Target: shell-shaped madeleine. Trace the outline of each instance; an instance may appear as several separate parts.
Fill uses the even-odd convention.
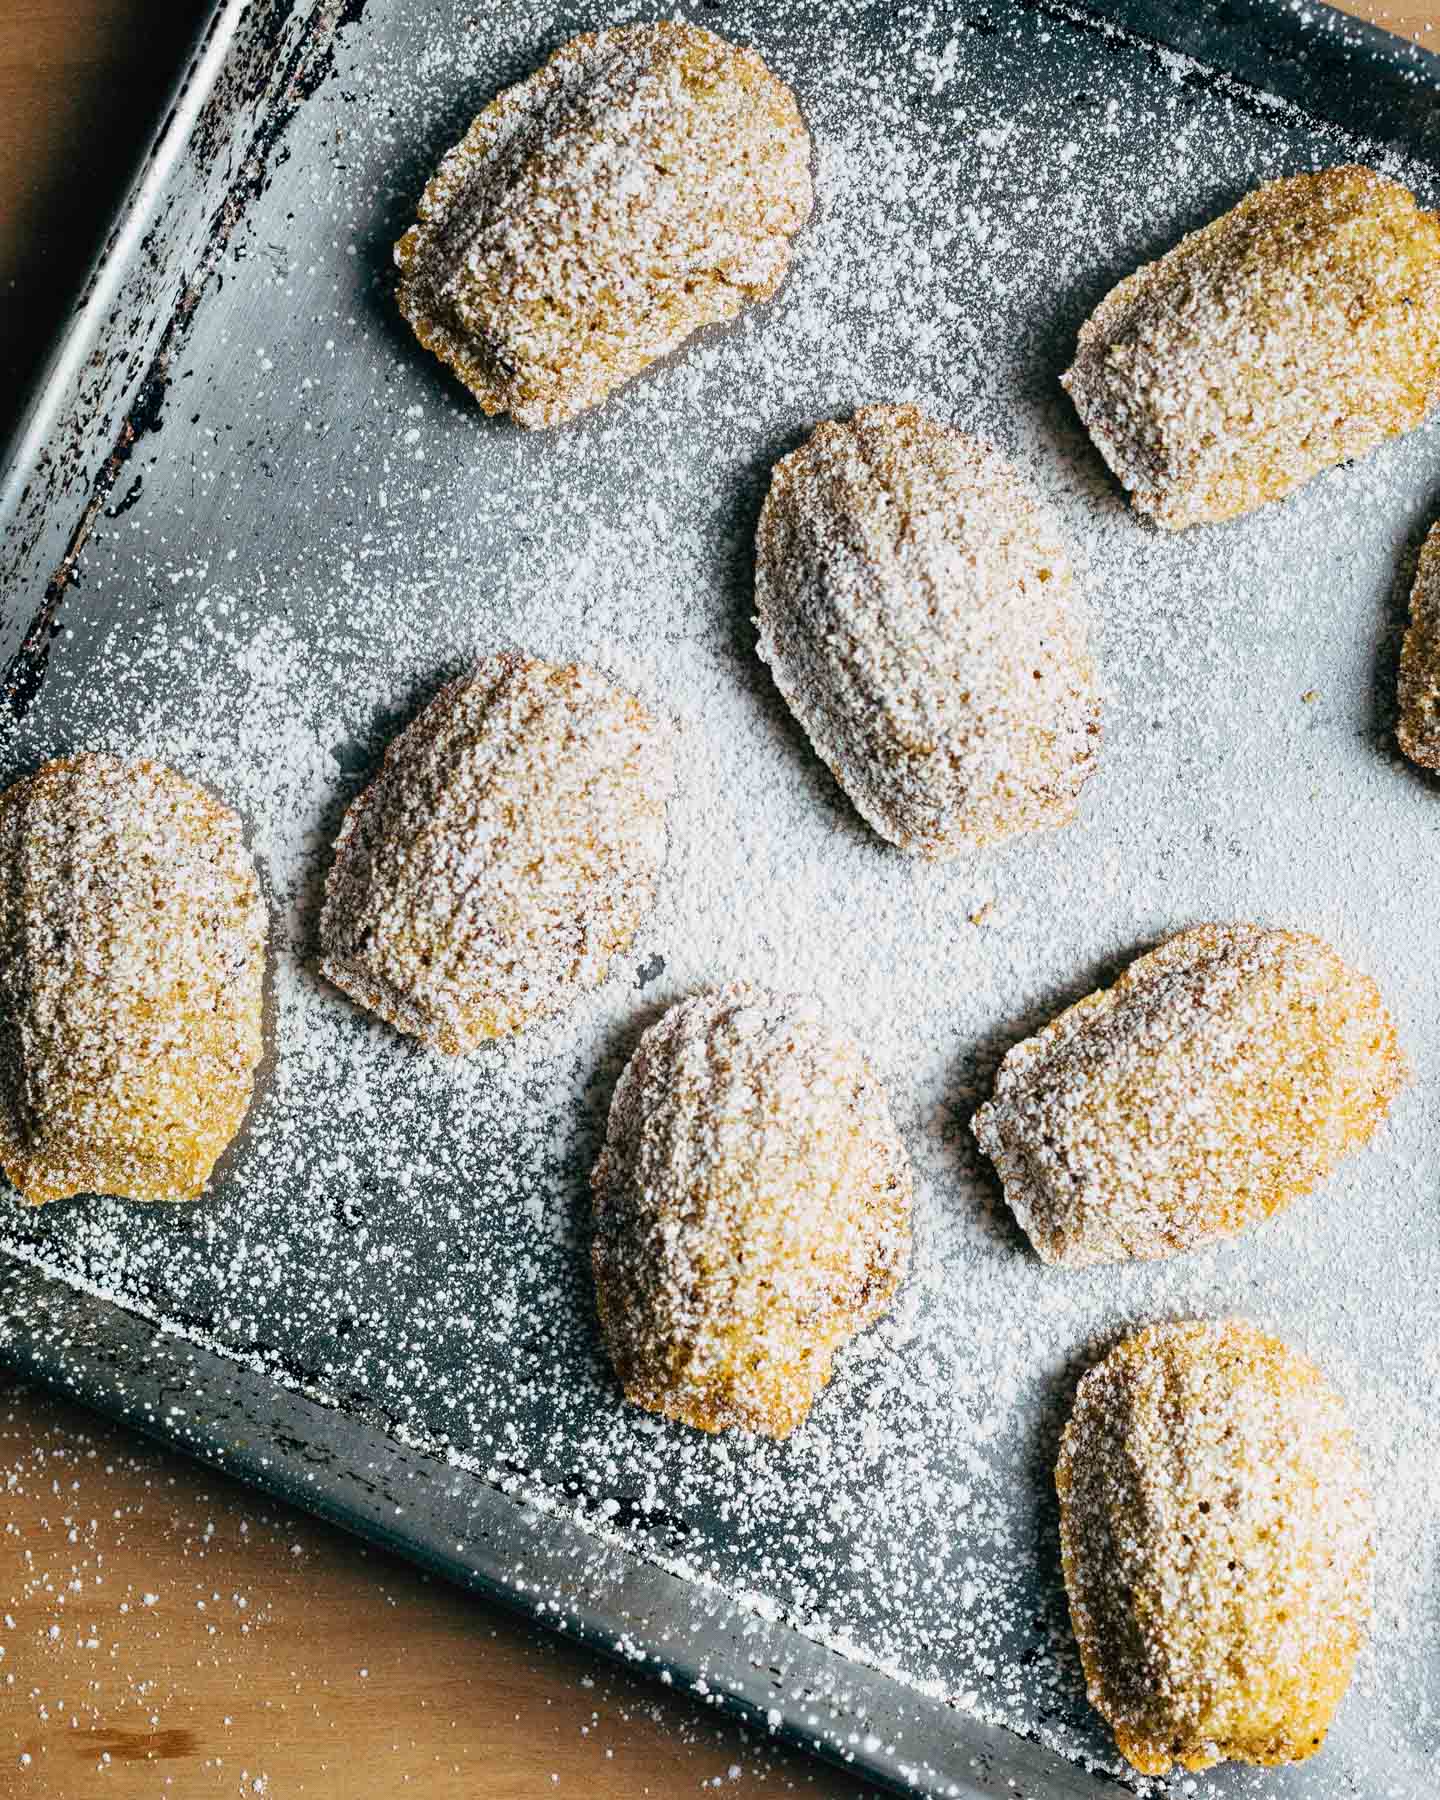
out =
[[[603,980],[614,957],[626,951],[651,900],[667,848],[665,811],[674,784],[673,733],[640,702],[593,669],[502,653],[483,660],[468,677],[446,686],[388,749],[379,775],[351,806],[339,836],[320,925],[322,972],[355,1000],[446,1054],[460,1055],[556,1011]]]
[[[692,24],[661,22],[619,27],[576,38],[558,50],[540,71],[492,101],[443,161],[421,200],[417,223],[396,245],[400,309],[421,341],[455,372],[488,413],[507,412],[524,427],[552,426],[587,409],[706,324],[727,320],[777,288],[790,258],[790,241],[811,212],[810,139],[793,96],[756,55]]]
[[[614,1093],[605,1145],[592,1174],[594,1213],[593,1265],[602,1333],[628,1400],[708,1432],[736,1426],[781,1439],[801,1424],[829,1377],[836,1351],[887,1309],[909,1257],[912,1176],[882,1088],[854,1039],[836,1030],[804,999],[734,983],[677,1004],[644,1034]]]
[[[999,454],[906,404],[863,407],[850,422],[828,421],[775,469],[758,530],[756,587],[760,654],[812,744],[864,818],[887,840],[917,856],[938,860],[1073,819],[1080,790],[1095,766],[1100,722],[1084,614],[1057,526]]]
[[[1440,398],[1440,216],[1419,210],[1409,190],[1363,166],[1349,165],[1294,176],[1262,186],[1224,215],[1117,284],[1082,328],[1073,365],[1062,380],[1094,442],[1140,512],[1171,530],[1237,516],[1285,495],[1328,467],[1358,457],[1419,424]]]
[[[1410,616],[1401,654],[1398,685],[1399,713],[1397,736],[1400,748],[1413,763],[1431,770],[1440,770],[1440,523],[1432,528],[1420,556],[1410,600]]]
[[[1163,1258],[1233,1234],[1287,1205],[1328,1174],[1347,1151],[1369,1140],[1409,1075],[1377,987],[1313,935],[1237,923],[1197,925],[1133,962],[1113,987],[1092,993],[1006,1054],[992,1096],[973,1119],[973,1134],[1000,1174],[1008,1201],[1044,1261],[1076,1267],[1128,1258]]]
[[[94,1192],[149,1202],[198,1197],[246,1114],[260,1057],[266,918],[254,867],[235,815],[196,783],[158,763],[87,753],[50,762],[0,795],[0,1166],[23,1197],[34,1204]]]
[[[1072,1618],[1092,1703],[1111,1726],[1122,1754],[1143,1774],[1164,1775],[1175,1764],[1197,1771],[1227,1759],[1272,1766],[1302,1760],[1319,1749],[1350,1677],[1369,1620],[1373,1508],[1343,1402],[1312,1363],[1243,1320],[1152,1325],[1120,1345],[1081,1381],[1056,1468],[1062,1557]]]

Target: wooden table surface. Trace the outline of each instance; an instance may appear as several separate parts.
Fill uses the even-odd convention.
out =
[[[682,1696],[638,1680],[345,1536],[36,1390],[0,1386],[0,1795],[62,1800],[94,1792],[122,1799],[220,1794],[340,1800],[416,1795],[498,1800],[558,1793],[608,1800],[720,1790],[729,1795],[800,1793],[822,1800],[854,1800],[866,1790],[842,1774],[759,1741]],[[204,0],[0,0],[0,441],[8,430],[60,308],[82,275],[163,96]],[[1440,0],[1387,7],[1351,0],[1349,9],[1440,47]]]

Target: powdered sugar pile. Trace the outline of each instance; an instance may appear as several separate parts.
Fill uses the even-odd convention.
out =
[[[1432,1072],[1440,1067],[1440,971],[1433,954],[1433,794],[1389,749],[1389,656],[1408,554],[1434,506],[1432,427],[1238,525],[1166,539],[1131,516],[1057,387],[1082,319],[1119,276],[1265,179],[1314,162],[1366,159],[1422,187],[1426,172],[1036,8],[994,4],[968,25],[948,10],[728,6],[722,23],[796,88],[817,144],[817,206],[780,295],[627,387],[581,423],[537,438],[486,420],[396,320],[388,255],[439,155],[481,105],[591,19],[505,0],[469,30],[462,9],[372,0],[333,79],[299,116],[217,289],[204,300],[135,504],[91,545],[44,691],[3,764],[7,773],[74,745],[147,750],[211,785],[244,818],[273,900],[273,1061],[224,1179],[200,1206],[163,1212],[88,1200],[5,1221],[10,1246],[290,1381],[303,1381],[547,1505],[982,1714],[1110,1768],[1117,1753],[1087,1706],[1059,1583],[1050,1469],[1078,1367],[1142,1319],[1244,1312],[1314,1356],[1350,1402],[1380,1506],[1376,1640],[1323,1758],[1287,1776],[1197,1776],[1194,1793],[1423,1795],[1440,1738],[1434,1555],[1440,1281]],[[752,534],[771,465],[823,418],[902,398],[1000,447],[1057,512],[1096,622],[1106,742],[1076,824],[939,868],[915,867],[869,832],[814,758],[753,651]],[[891,1316],[846,1351],[806,1426],[786,1443],[707,1438],[624,1407],[593,1329],[586,1188],[616,1071],[659,1008],[727,977],[814,995],[876,1063],[917,1173],[915,1262]],[[1231,1244],[1160,1265],[1070,1273],[1038,1264],[974,1153],[967,1126],[1005,1049],[1159,938],[1201,918],[1247,918],[1316,932],[1380,984],[1420,1078],[1371,1147],[1283,1217]],[[505,644],[598,667],[678,725],[680,778],[657,903],[610,982],[557,1019],[456,1067],[403,1040],[318,979],[309,949],[328,855],[346,805],[421,696]]]

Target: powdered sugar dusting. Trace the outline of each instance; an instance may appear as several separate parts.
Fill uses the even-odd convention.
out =
[[[1241,1319],[1154,1326],[1122,1344],[1081,1382],[1057,1466],[1065,1578],[1092,1697],[1137,1768],[1165,1775],[1175,1763],[1197,1770],[1232,1757],[1259,1764],[1306,1759],[1322,1742],[1368,1625],[1374,1518],[1356,1444],[1339,1398],[1314,1365]]]
[[[487,658],[463,680],[447,686],[387,751],[381,775],[351,807],[338,840],[319,928],[325,976],[387,1020],[446,1053],[460,1055],[565,1007],[578,991],[600,984],[616,954],[628,949],[651,898],[665,851],[665,805],[674,780],[671,734],[636,700],[584,665],[561,668],[512,653]]]
[[[521,424],[544,427],[572,418],[704,325],[731,318],[746,304],[772,294],[789,260],[789,241],[810,213],[809,141],[792,96],[755,55],[691,25],[662,22],[581,36],[559,50],[543,69],[487,107],[443,163],[420,202],[419,221],[397,245],[400,307],[422,341],[459,374],[487,412],[507,411]]]
[[[1375,983],[1347,967],[1325,943],[1304,934],[1260,929],[1242,922],[1191,928],[1134,962],[1112,988],[1088,996],[1007,1054],[990,1099],[972,1122],[978,1143],[994,1161],[1016,1215],[1045,1261],[1076,1267],[1128,1257],[1157,1258],[1184,1252],[1261,1221],[1329,1175],[1339,1158],[1371,1137],[1410,1075]]]
[[[1067,824],[1096,761],[1099,709],[1086,643],[1087,621],[1057,529],[1001,457],[909,407],[870,406],[845,423],[824,422],[805,446],[777,464],[757,531],[756,595],[760,653],[815,748],[867,820],[887,839],[914,854],[940,859],[992,845],[1021,832]]]
[[[15,1250],[351,1407],[717,1592],[737,1593],[908,1682],[1110,1769],[1117,1752],[1088,1706],[1060,1589],[1051,1467],[1078,1366],[1144,1319],[1245,1313],[1317,1359],[1349,1402],[1379,1508],[1376,1634],[1322,1759],[1282,1777],[1195,1776],[1197,1796],[1252,1791],[1331,1800],[1339,1786],[1421,1800],[1440,1739],[1435,1550],[1440,1259],[1430,1209],[1440,1172],[1427,1071],[1440,1066],[1440,972],[1433,957],[1433,794],[1389,749],[1393,590],[1433,506],[1433,425],[1235,525],[1174,538],[1138,526],[1057,387],[1080,324],[1115,280],[1265,179],[1319,162],[1368,161],[1435,201],[1434,175],[1128,47],[1022,5],[987,4],[984,31],[947,10],[727,7],[723,27],[796,89],[816,143],[816,208],[778,295],[629,384],[577,425],[538,437],[488,422],[396,320],[389,254],[438,158],[484,103],[594,18],[505,0],[469,31],[462,8],[371,0],[199,311],[165,426],[136,463],[143,495],[91,545],[41,699],[4,757],[6,774],[76,745],[152,753],[210,786],[243,817],[272,898],[274,1057],[224,1180],[200,1206],[162,1211],[87,1200],[5,1220]],[[1055,511],[1092,607],[1107,696],[1105,756],[1075,824],[938,868],[915,868],[865,828],[808,748],[754,653],[753,531],[772,465],[824,419],[907,398],[1012,457]],[[813,995],[874,1063],[916,1172],[914,1263],[890,1315],[844,1351],[804,1427],[783,1444],[699,1435],[624,1406],[593,1328],[586,1187],[617,1070],[663,1007],[728,978]],[[1200,918],[1253,919],[1315,932],[1379,982],[1422,1084],[1320,1193],[1240,1241],[1151,1267],[1056,1272],[1033,1259],[967,1134],[1003,1051],[1159,939]],[[418,701],[502,645],[596,666],[682,729],[667,867],[632,948],[572,1010],[455,1066],[398,1037],[324,984],[310,952],[326,864],[346,807]]]
[[[1263,186],[1231,211],[1121,282],[1102,302],[1080,332],[1075,362],[1062,379],[1098,446],[1141,511],[1169,529],[1229,518],[1284,496],[1324,468],[1368,453],[1388,437],[1417,426],[1440,398],[1440,217],[1417,209],[1409,191],[1363,167],[1338,167]]]
[[[733,983],[675,1006],[646,1032],[616,1087],[603,1148],[592,1175],[595,1216],[593,1263],[602,1332],[628,1399],[707,1431],[737,1426],[783,1439],[802,1423],[832,1370],[835,1351],[886,1311],[909,1256],[912,1182],[883,1091],[853,1038],[829,1025],[803,997],[775,995],[743,983]]]
[[[0,1162],[33,1204],[99,1190],[145,1200],[195,1198],[245,1116],[260,1055],[266,917],[236,816],[175,771],[148,762],[84,755],[52,762],[0,795]]]
[[[1440,527],[1433,526],[1420,555],[1409,603],[1409,621],[1399,663],[1397,740],[1404,753],[1421,768],[1440,769]]]

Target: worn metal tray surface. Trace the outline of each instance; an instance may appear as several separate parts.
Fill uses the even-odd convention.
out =
[[[1223,1771],[1172,1784],[1185,1795],[1424,1796],[1436,1792],[1440,1689],[1435,1548],[1440,1234],[1435,1229],[1440,993],[1433,896],[1440,795],[1391,752],[1389,687],[1413,552],[1440,499],[1435,426],[1245,522],[1167,539],[1131,518],[1056,387],[1079,322],[1116,277],[1268,176],[1360,156],[1440,199],[1434,64],[1317,8],[1112,5],[1103,16],[1012,0],[962,6],[732,2],[685,10],[756,46],[795,86],[816,135],[818,208],[778,299],[640,380],[578,425],[540,436],[484,419],[397,322],[388,256],[432,165],[481,104],[598,13],[568,0],[390,0],[222,5],[17,447],[3,493],[0,644],[10,703],[0,778],[80,745],[150,752],[206,780],[243,814],[270,894],[274,951],[267,1056],[250,1121],[200,1204],[144,1208],[96,1198],[1,1214],[4,1352],[17,1364],[225,1465],[897,1782],[931,1793],[1087,1794],[1136,1781],[1086,1706],[1059,1585],[1049,1469],[1076,1373],[1128,1325],[1153,1316],[1244,1311],[1314,1352],[1348,1392],[1373,1462],[1382,1528],[1375,1638],[1324,1755],[1287,1773]],[[907,395],[1005,447],[1059,510],[1085,571],[1107,686],[1105,757],[1076,826],[955,867],[915,869],[863,830],[790,723],[752,649],[749,543],[769,466],[820,417]],[[708,1439],[624,1407],[598,1350],[587,1271],[585,1182],[617,1067],[658,1009],[697,985],[733,975],[818,993],[880,1063],[920,1175],[916,1263],[894,1316],[846,1354],[807,1426],[788,1444]],[[310,960],[316,898],[338,819],[396,727],[467,657],[504,641],[599,662],[675,716],[688,741],[662,900],[612,982],[555,1026],[458,1066],[429,1056],[327,990]],[[1285,1217],[1229,1246],[1167,1265],[1066,1275],[1038,1265],[971,1150],[966,1123],[1005,1047],[1155,939],[1195,919],[1237,915],[1314,928],[1381,981],[1419,1073],[1377,1144]]]

